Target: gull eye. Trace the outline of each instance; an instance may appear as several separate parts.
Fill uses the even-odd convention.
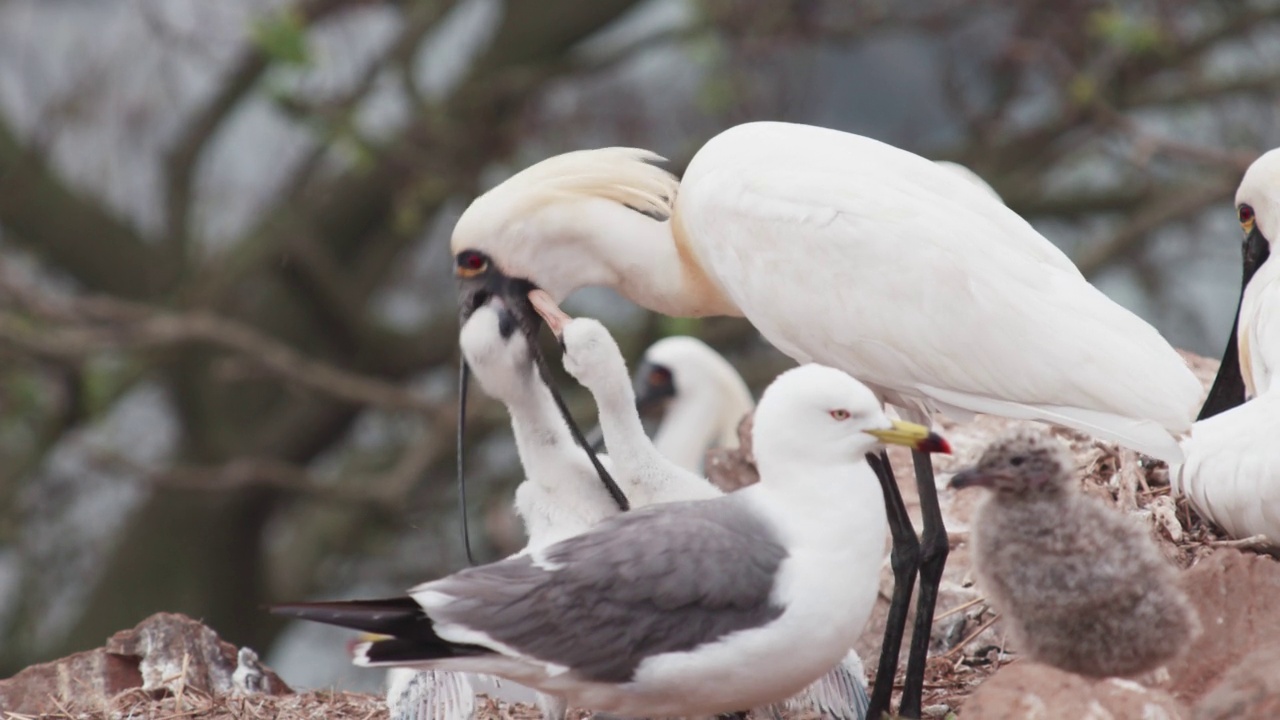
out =
[[[841,421],[848,420],[851,415],[849,411],[844,409],[835,409],[830,411],[829,412],[830,416],[837,421]]]
[[[649,373],[648,382],[651,386],[660,387],[667,385],[670,380],[669,374],[665,370],[659,369],[654,369]]]
[[[482,253],[468,250],[460,253],[456,256],[456,261],[455,274],[459,277],[464,278],[468,278],[476,276],[486,271],[489,267],[489,259]]]
[[[1255,214],[1253,208],[1246,204],[1241,204],[1238,208],[1238,219],[1241,225],[1245,227],[1246,231],[1251,230],[1255,219]]]

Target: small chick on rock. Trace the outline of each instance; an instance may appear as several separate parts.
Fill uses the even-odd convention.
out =
[[[1173,659],[1200,631],[1195,613],[1178,583],[1176,570],[1165,560],[1150,537],[1133,520],[1076,487],[1072,457],[1063,442],[1043,431],[1026,428],[1005,435],[987,448],[976,467],[958,472],[950,482],[951,488],[984,487],[992,490],[975,511],[971,533],[974,565],[979,587],[1003,615],[1020,650],[1034,660],[1077,674],[1094,677],[1131,676],[1157,668]]]

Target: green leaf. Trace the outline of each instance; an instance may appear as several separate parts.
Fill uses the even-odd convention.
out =
[[[277,61],[285,64],[305,66],[310,64],[311,60],[305,21],[295,9],[290,8],[270,16],[255,20],[250,29],[251,40],[264,54]]]
[[[1074,104],[1082,106],[1090,104],[1097,97],[1097,85],[1091,76],[1081,74],[1074,77],[1070,82],[1068,90],[1069,96]]]
[[[138,370],[130,360],[125,356],[114,353],[105,353],[86,360],[81,369],[81,398],[85,408],[90,417],[97,417],[106,412],[137,378]]]
[[[1166,39],[1162,30],[1154,19],[1130,16],[1117,8],[1113,7],[1095,11],[1089,15],[1088,28],[1092,35],[1115,47],[1137,55],[1159,51],[1164,48]]]
[[[700,319],[696,318],[681,318],[664,316],[659,321],[659,331],[662,336],[683,335],[696,335],[701,323]]]

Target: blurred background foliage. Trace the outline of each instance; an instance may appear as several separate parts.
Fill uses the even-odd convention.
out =
[[[457,330],[447,242],[453,220],[472,197],[521,167],[557,151],[610,145],[646,146],[668,157],[677,173],[706,138],[733,124],[758,118],[805,122],[861,133],[974,169],[1113,297],[1154,323],[1177,346],[1216,357],[1225,341],[1239,286],[1239,237],[1230,199],[1246,164],[1280,141],[1280,2],[1201,0],[854,1],[799,0],[0,0],[0,678],[31,663],[92,646],[156,610],[180,611],[205,620],[230,641],[262,648],[290,683],[375,683],[346,665],[339,631],[283,626],[260,607],[275,600],[393,592],[463,565],[452,479]],[[742,321],[658,319],[603,291],[583,291],[566,308],[605,319],[633,358],[663,333],[697,333],[727,354],[757,390],[787,363]],[[481,555],[493,559],[523,544],[508,503],[520,472],[501,407],[477,397],[469,456]],[[594,408],[566,384],[576,415],[589,423]]]

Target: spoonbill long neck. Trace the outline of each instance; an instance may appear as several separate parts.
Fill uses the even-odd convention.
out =
[[[677,216],[662,222],[617,203],[601,200],[592,200],[563,208],[558,224],[585,241],[592,260],[605,266],[612,288],[642,307],[673,317],[700,317],[714,315],[742,316],[740,310],[727,299],[698,263],[687,243]]]
[[[628,382],[611,382],[590,388],[598,407],[598,420],[611,459],[617,468],[632,473],[639,468],[669,467],[672,462],[661,454],[649,439],[635,407],[635,396]]]
[[[571,452],[575,446],[568,428],[561,419],[550,392],[536,376],[530,376],[522,391],[505,399],[512,421],[513,433],[518,452],[529,478],[542,481],[546,478],[572,477],[572,473],[562,472],[561,464],[551,459],[552,454]],[[537,466],[542,459],[549,465],[550,472],[540,472]]]
[[[703,456],[713,440],[719,433],[718,421],[719,410],[714,404],[714,398],[708,397],[683,398],[678,402],[673,402],[654,438],[654,444],[660,452],[676,464],[691,470],[697,470],[703,462]]]
[[[734,447],[738,445],[737,429],[741,420],[753,407],[750,392],[740,380],[734,378],[741,387],[719,386],[720,380],[713,380],[714,386],[678,387],[676,398],[671,402],[665,418],[654,438],[654,444],[667,457],[680,466],[693,470],[700,468],[707,450],[713,445],[720,447]]]

